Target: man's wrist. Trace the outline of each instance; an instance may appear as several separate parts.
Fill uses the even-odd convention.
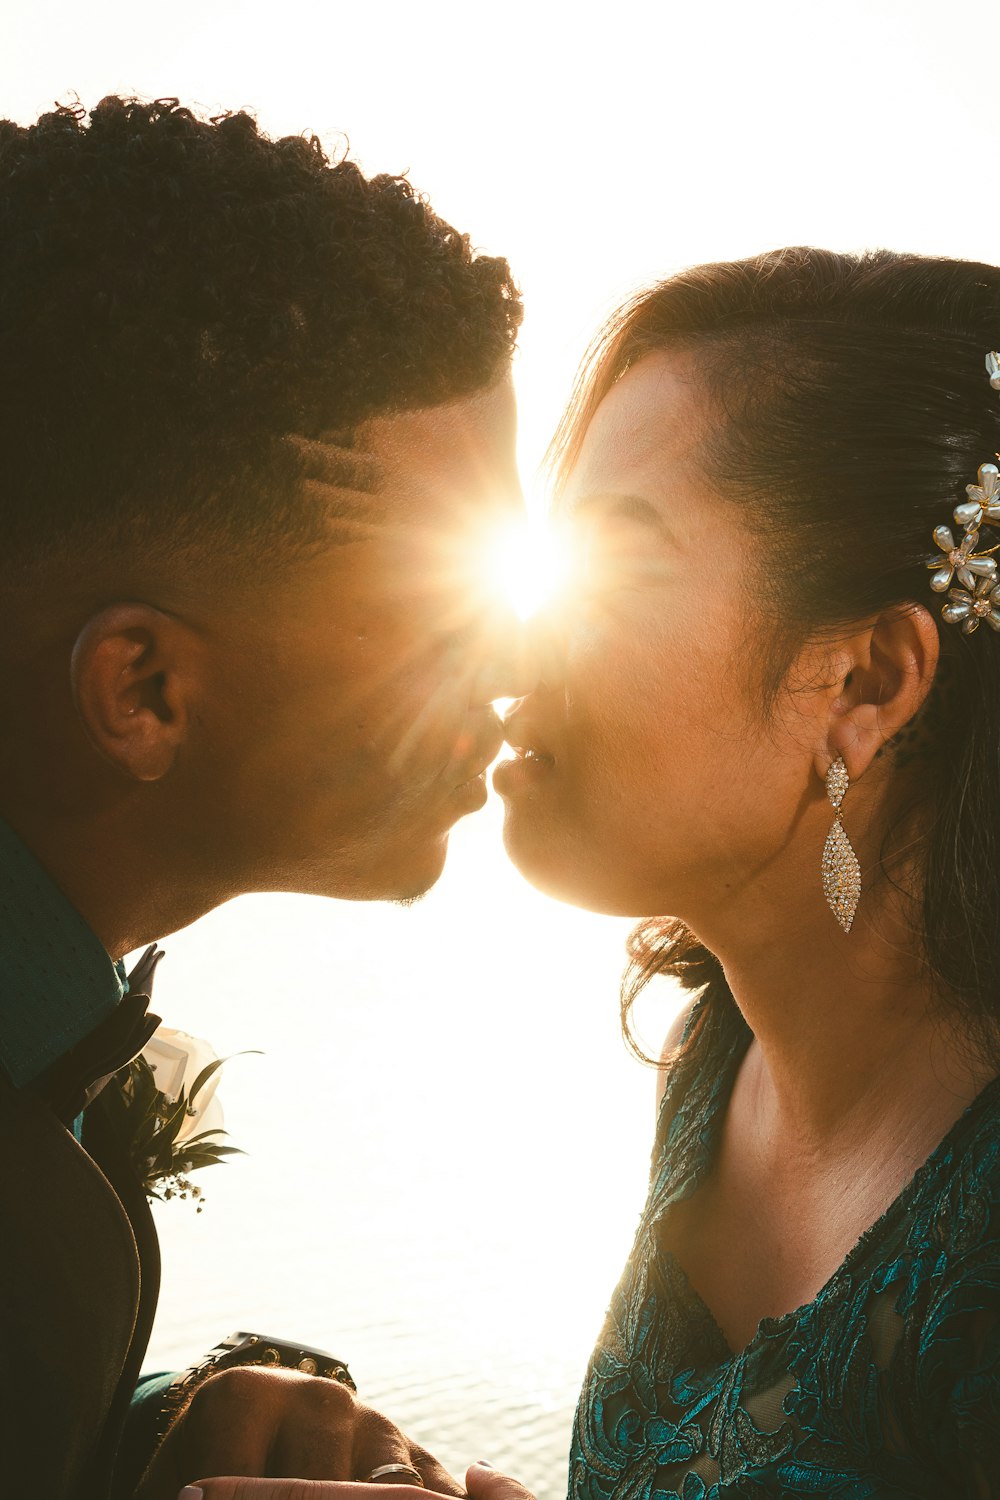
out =
[[[157,1445],[162,1439],[203,1381],[222,1371],[240,1366],[257,1366],[270,1369],[294,1369],[308,1376],[331,1379],[356,1392],[356,1386],[345,1362],[324,1350],[292,1343],[263,1334],[239,1331],[222,1340],[199,1361],[176,1376],[164,1394],[157,1427]]]

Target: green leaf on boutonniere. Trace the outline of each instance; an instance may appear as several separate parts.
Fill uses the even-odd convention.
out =
[[[183,1136],[184,1125],[199,1114],[195,1102],[207,1082],[228,1059],[213,1059],[197,1076],[188,1093],[182,1088],[175,1099],[157,1089],[154,1070],[141,1054],[117,1075],[113,1099],[108,1098],[126,1143],[133,1168],[147,1196],[163,1201],[176,1197],[195,1200],[199,1214],[203,1205],[202,1189],[190,1181],[190,1173],[220,1163],[233,1154],[243,1154],[238,1147],[221,1143],[227,1132],[219,1128]]]

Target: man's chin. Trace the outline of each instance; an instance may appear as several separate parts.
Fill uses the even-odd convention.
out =
[[[407,906],[422,900],[437,882],[444,870],[448,845],[445,837],[440,853],[440,857],[432,867],[419,873],[415,872],[408,879],[406,885],[397,884],[395,891],[385,898],[396,904]]]
[[[391,898],[391,904],[401,907],[406,908],[416,905],[424,898],[430,888],[429,887],[424,890],[418,891],[408,895],[402,895]]]
[[[338,899],[382,901],[408,906],[422,899],[438,881],[445,867],[448,849],[448,835],[446,833],[420,849],[408,848],[386,856],[377,867],[359,880],[354,890],[330,889],[325,893]]]

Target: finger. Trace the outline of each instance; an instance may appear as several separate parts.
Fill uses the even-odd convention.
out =
[[[367,1477],[352,1464],[356,1425],[367,1411],[343,1385],[326,1379],[301,1380],[272,1439],[266,1465],[250,1472],[275,1476],[286,1475],[309,1480],[348,1481]]]
[[[372,1408],[361,1406],[357,1410],[349,1472],[358,1481],[379,1483],[406,1483],[405,1476],[386,1475],[384,1479],[376,1479],[372,1477],[377,1469],[395,1465],[411,1467],[410,1443],[399,1429],[390,1421]],[[410,1479],[415,1485],[422,1477],[418,1473],[418,1479]]]
[[[464,1496],[466,1492],[463,1486],[429,1452],[411,1441],[409,1445],[410,1455],[409,1461],[419,1472],[426,1489],[439,1494],[450,1496]]]
[[[484,1461],[478,1461],[467,1470],[466,1481],[470,1500],[535,1500],[530,1491],[508,1476],[502,1474]]]
[[[427,1490],[450,1496],[462,1496],[466,1493],[460,1483],[424,1449],[411,1441],[390,1421],[372,1408],[358,1407],[351,1472],[359,1481],[386,1484],[422,1483]],[[377,1470],[398,1465],[417,1472],[409,1480],[405,1473],[377,1475]]]
[[[290,1479],[252,1478],[232,1476],[197,1480],[179,1492],[178,1500],[385,1500],[385,1491],[381,1486],[350,1481],[321,1481]],[[390,1500],[425,1500],[425,1491],[415,1486],[400,1485],[393,1488]]]

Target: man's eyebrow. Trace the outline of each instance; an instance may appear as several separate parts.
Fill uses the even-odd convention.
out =
[[[675,541],[674,534],[660,511],[653,503],[641,496],[626,493],[606,492],[595,492],[582,496],[572,507],[572,516],[588,515],[598,511],[649,526],[668,541]]]

